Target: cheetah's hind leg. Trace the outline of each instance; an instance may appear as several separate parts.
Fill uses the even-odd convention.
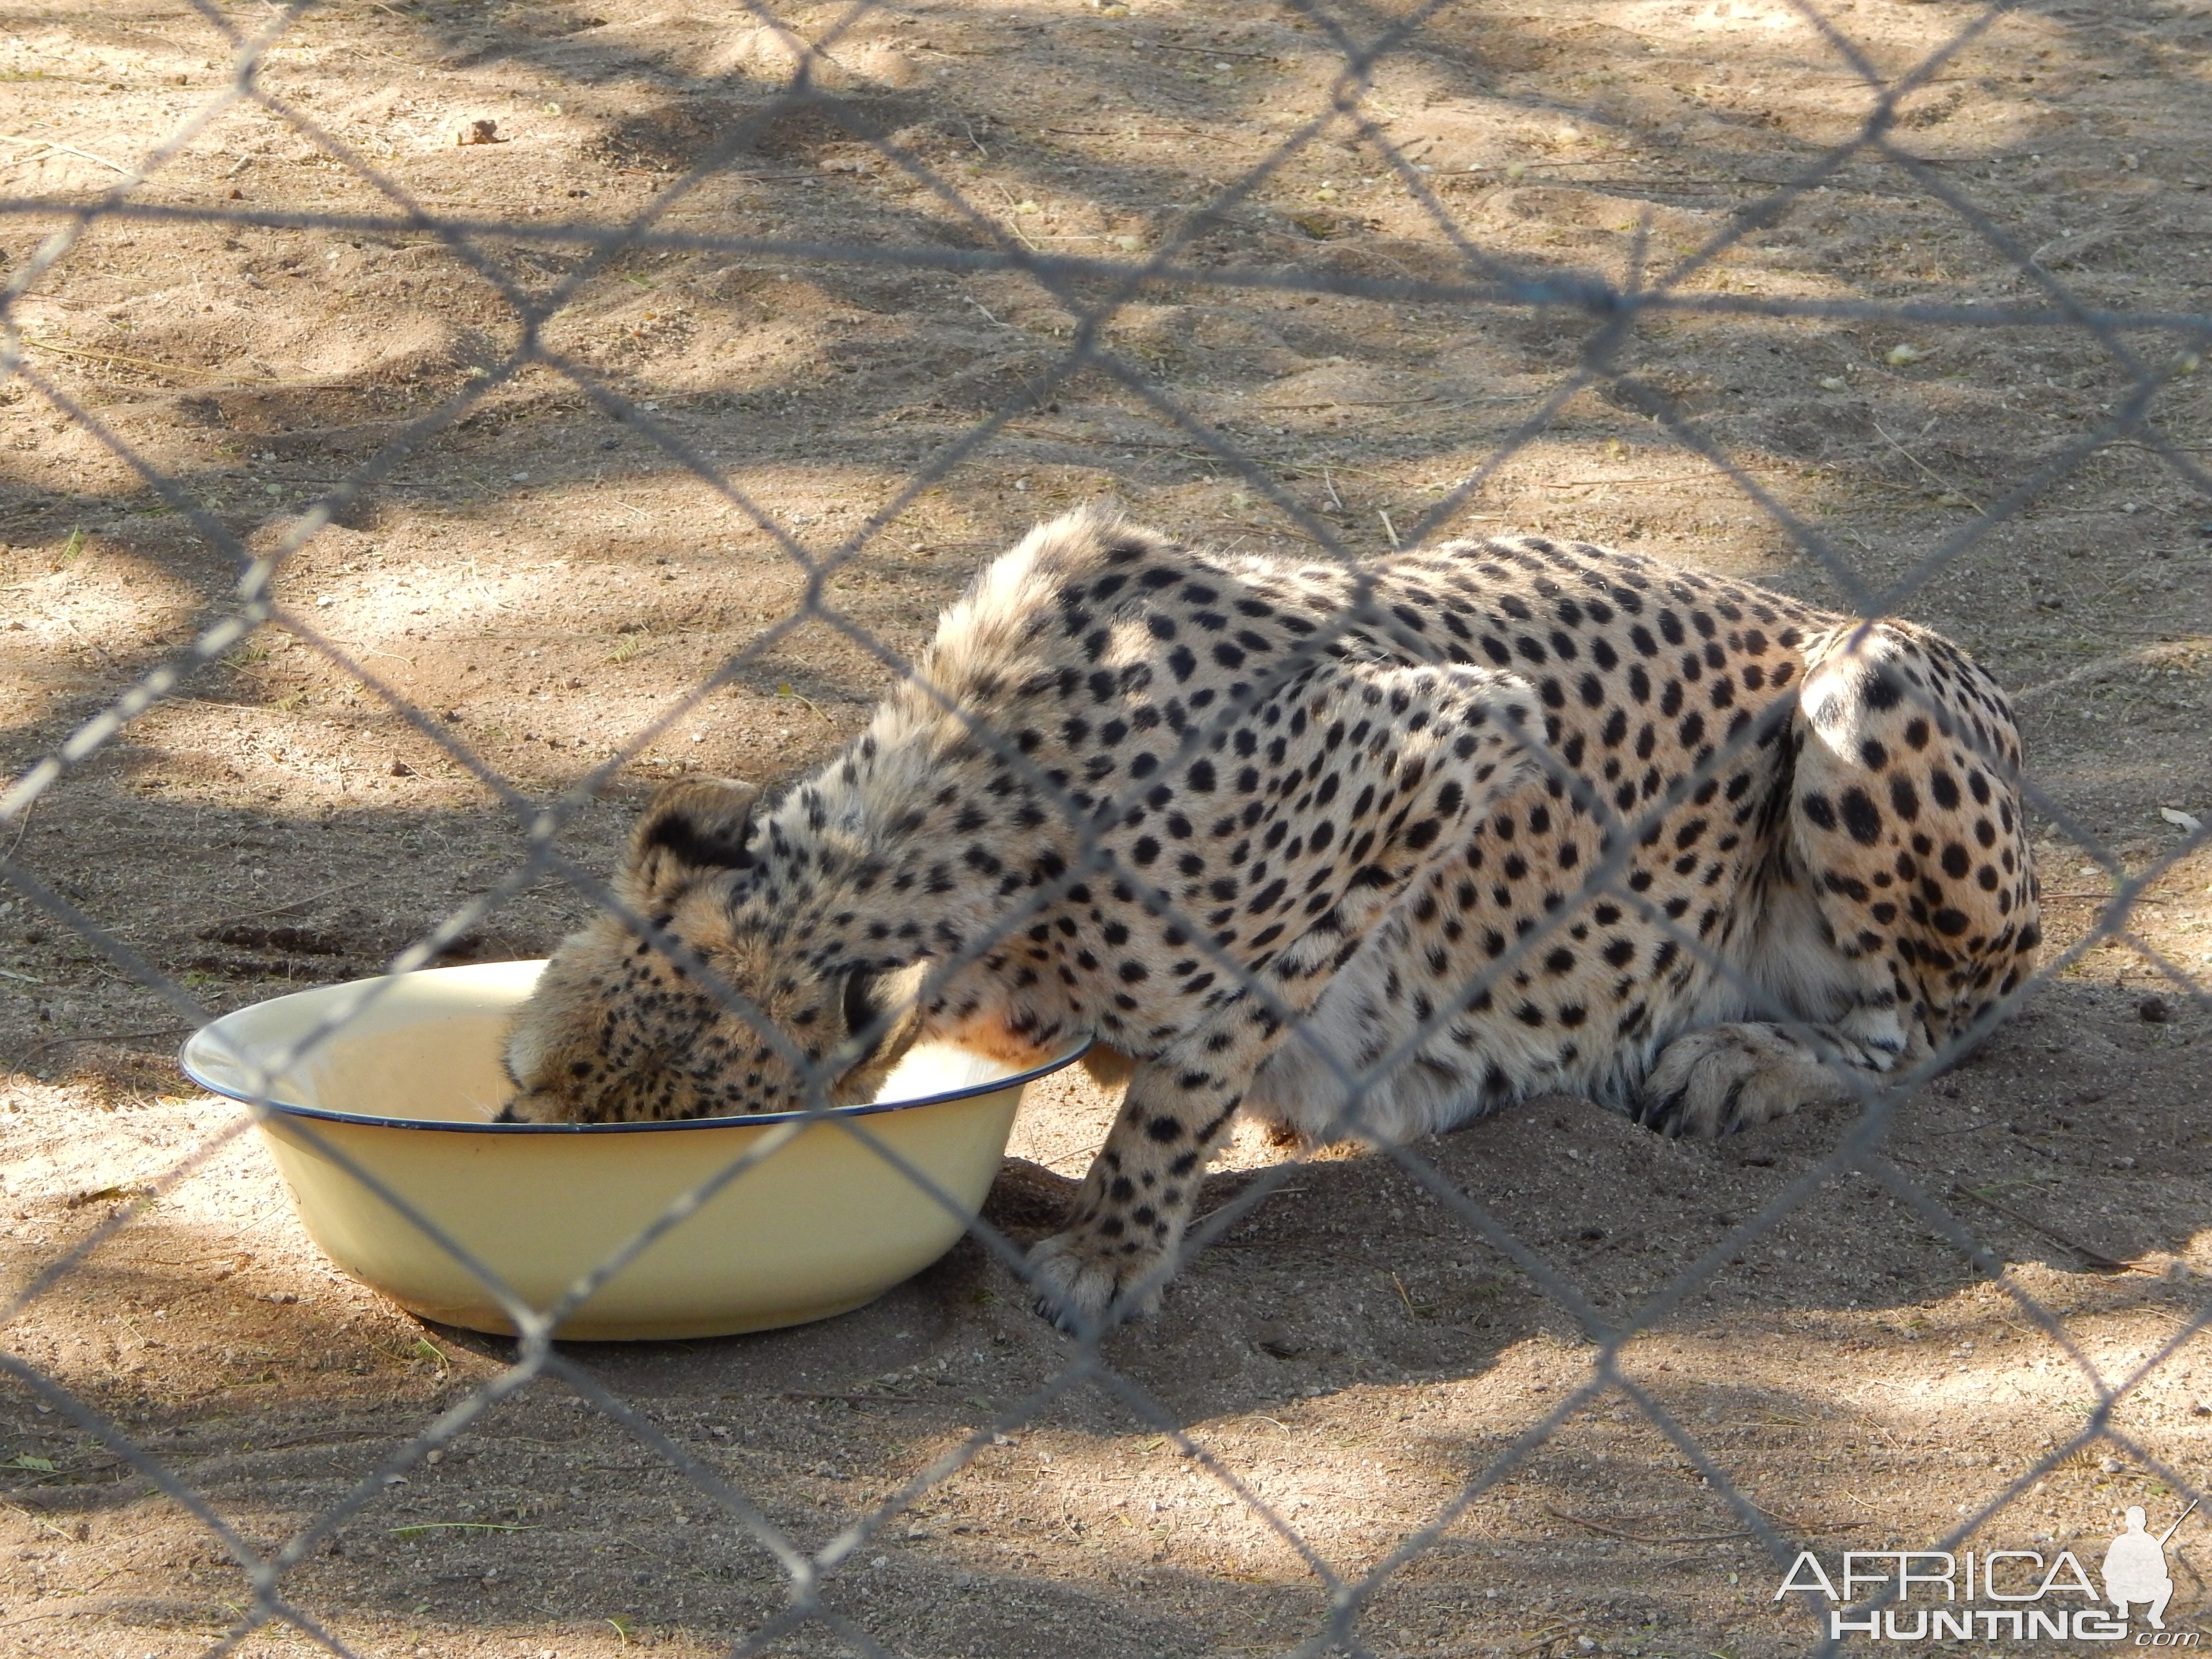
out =
[[[1808,1104],[1862,1099],[1889,1077],[1969,1036],[2030,969],[2039,939],[2036,890],[2016,783],[2021,753],[2010,710],[1996,683],[1946,640],[1906,623],[1851,623],[1812,642],[1790,738],[1795,760],[1770,860],[1749,899],[1759,909],[1737,967],[1746,1012],[1787,1015],[1692,1028],[1665,1047],[1645,1084],[1638,1120],[1673,1134],[1713,1135],[1758,1124]]]

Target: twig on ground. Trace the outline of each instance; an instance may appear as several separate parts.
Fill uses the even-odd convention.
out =
[[[1277,54],[1244,51],[1237,51],[1223,48],[1185,46],[1163,41],[1155,41],[1149,44],[1149,49],[1167,51],[1206,57],[1242,58],[1267,62],[1277,61]]]
[[[1747,1529],[1711,1534],[1656,1537],[1632,1533],[1546,1505],[1547,1512],[1559,1518],[1607,1536],[1646,1545],[1668,1546],[1729,1540],[1754,1535]],[[1849,1523],[1802,1523],[1759,1508],[1772,1519],[1778,1531],[1796,1535],[1848,1529]]]
[[[52,343],[25,337],[21,343],[29,349],[91,362],[119,365],[145,371],[213,380],[241,380],[249,383],[264,384],[270,383],[253,377],[234,377],[220,371],[140,358],[114,352],[92,351],[57,345]]]
[[[48,1051],[70,1046],[155,1039],[191,1034],[191,1027],[171,1027],[143,1031],[99,1033],[46,1039],[23,1051],[3,1069],[20,1073],[32,1061]]]
[[[2130,667],[2141,670],[2156,669],[2166,659],[2172,659],[2172,666],[2184,665],[2189,654],[2185,647],[2176,641],[2162,641],[2094,659],[2056,678],[2010,693],[2014,705],[2037,698],[2100,673],[2117,672]]]
[[[132,170],[100,155],[62,142],[48,139],[36,139],[11,135],[0,135],[0,142],[33,146],[33,154],[20,160],[34,160],[41,152],[52,151],[68,154],[109,168],[127,178],[132,176]]]
[[[1567,1512],[1547,1504],[1546,1511],[1556,1517],[1601,1534],[1641,1544],[1667,1546],[1727,1540],[1752,1536],[1749,1528],[1713,1534],[1701,1534],[1671,1537],[1656,1537],[1633,1533]]]
[[[204,936],[230,926],[303,908],[326,897],[358,888],[385,878],[370,875],[319,890],[301,897],[276,905],[222,918],[204,926],[202,931]]]
[[[1873,422],[1874,429],[1893,449],[1944,492],[1978,514],[1985,510],[1956,485],[1928,466],[1893,436],[1877,422]]]
[[[101,645],[82,632],[70,617],[58,612],[50,613],[83,645],[110,666],[116,666],[116,660]]]
[[[835,729],[836,722],[806,696],[795,690],[787,682],[779,684],[776,695],[780,697],[791,698],[805,705],[827,725]]]
[[[1708,472],[1658,477],[1615,478],[1573,478],[1552,481],[1555,487],[1595,487],[1617,485],[1654,485],[1712,482],[1727,479],[1728,473],[1716,470]],[[1759,467],[1735,463],[1733,469],[1747,476],[1761,474],[1771,476],[1796,474],[1801,469],[1788,466]]]
[[[0,859],[12,859],[25,838],[40,798],[35,797],[26,807],[15,835],[4,854],[0,854]]]
[[[1950,1190],[1953,1196],[1967,1198],[2050,1239],[2078,1255],[2090,1267],[2102,1272],[2147,1272],[2128,1262],[2095,1250],[2041,1222],[1962,1184],[1954,1184]]]

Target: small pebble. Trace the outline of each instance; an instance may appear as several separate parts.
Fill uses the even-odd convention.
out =
[[[2172,1006],[2164,997],[2154,994],[2144,997],[2138,1004],[2136,1011],[2140,1018],[2147,1023],[2163,1024],[2169,1023],[2172,1017]]]

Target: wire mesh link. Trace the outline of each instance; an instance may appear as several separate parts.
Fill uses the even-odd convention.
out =
[[[924,495],[984,454],[1026,411],[1096,376],[1267,502],[1340,573],[1350,600],[1334,623],[1190,726],[1161,768],[1171,776],[1362,629],[1381,629],[1409,661],[1449,660],[1434,641],[1407,631],[1376,603],[1373,561],[1216,419],[1112,340],[1130,307],[1174,287],[1575,313],[1589,327],[1575,363],[1528,416],[1423,511],[1404,540],[1423,544],[1555,427],[1568,404],[1601,387],[1703,461],[1870,623],[1910,603],[2033,502],[2116,443],[2130,441],[2211,497],[2212,477],[2154,417],[2177,372],[2130,343],[2138,334],[2203,347],[2212,317],[2118,311],[2089,303],[1897,136],[1899,103],[1928,85],[2013,9],[1981,9],[1903,74],[1887,77],[1815,0],[1790,0],[1793,11],[1864,86],[1863,120],[1662,270],[1650,257],[1650,214],[1638,229],[1625,279],[1534,270],[1482,245],[1370,105],[1376,72],[1418,44],[1443,1],[1348,21],[1317,0],[1290,4],[1341,59],[1325,94],[1258,161],[1188,212],[1146,258],[1126,262],[1048,254],[976,203],[950,173],[858,115],[834,88],[837,47],[879,8],[858,0],[811,37],[766,0],[743,2],[794,66],[787,80],[640,210],[614,226],[445,212],[265,82],[269,58],[310,7],[276,8],[249,33],[206,0],[191,0],[232,57],[229,80],[93,199],[0,198],[0,219],[62,221],[0,289],[0,373],[96,441],[240,573],[228,595],[195,618],[188,641],[143,672],[0,795],[0,831],[262,628],[285,631],[484,788],[513,822],[513,866],[395,955],[393,976],[428,964],[532,883],[554,878],[739,1018],[802,1079],[805,1105],[683,1194],[550,1305],[539,1308],[314,1126],[291,1128],[434,1243],[495,1298],[519,1333],[512,1361],[440,1413],[273,1548],[257,1546],[167,1459],[0,1340],[0,1370],[89,1432],[205,1528],[246,1577],[252,1606],[206,1651],[284,1626],[336,1656],[357,1651],[285,1578],[392,1483],[463,1438],[520,1390],[557,1381],[678,1474],[769,1555],[788,1603],[728,1650],[738,1659],[817,1624],[852,1653],[901,1650],[837,1598],[839,1572],[895,1519],[1057,1402],[1087,1389],[1125,1409],[1173,1445],[1291,1553],[1322,1590],[1327,1610],[1289,1652],[1376,1652],[1361,1624],[1375,1600],[1565,1426],[1609,1395],[1626,1401],[1695,1470],[1780,1571],[1799,1547],[1692,1430],[1631,1369],[1630,1346],[1680,1312],[1749,1249],[1847,1178],[1889,1191],[2079,1371],[2095,1402],[2077,1434],[2059,1443],[1929,1547],[1971,1540],[2047,1474],[2089,1446],[2111,1445],[2192,1500],[2203,1494],[2112,1419],[2115,1408],[2212,1322],[2205,1309],[2124,1374],[2111,1375],[1937,1192],[1885,1153],[1901,1108],[2036,991],[2107,943],[2125,943],[2178,993],[2208,1005],[2204,988],[2135,927],[2137,902],[2210,836],[2191,829],[2167,853],[2130,875],[2125,860],[1996,746],[1975,757],[2114,879],[2096,919],[1948,1045],[1881,1076],[1853,1066],[1699,929],[1632,890],[1626,878],[1638,842],[1791,718],[1778,701],[1632,808],[1590,788],[1553,738],[1522,733],[1542,775],[1589,819],[1602,851],[1553,908],[1377,1059],[1338,1054],[1279,977],[1212,940],[1166,886],[1151,886],[1117,862],[1108,836],[1143,793],[1135,782],[1092,793],[1041,768],[1018,742],[891,644],[830,592]],[[804,1133],[824,1123],[918,1187],[1016,1280],[1030,1283],[1024,1247],[966,1206],[867,1126],[840,1112],[834,1066],[812,1056],[665,919],[629,900],[560,847],[579,815],[630,763],[803,629],[823,628],[958,721],[1073,836],[1077,857],[932,965],[919,997],[933,996],[1089,881],[1122,879],[1231,988],[1328,1070],[1341,1100],[1334,1128],[1356,1137],[1377,1091],[1555,944],[1566,918],[1600,899],[1632,912],[1650,934],[1713,975],[1752,1018],[1820,1047],[1856,1114],[1834,1146],[1619,1318],[1433,1158],[1410,1145],[1383,1154],[1460,1225],[1522,1272],[1591,1346],[1584,1379],[1470,1470],[1428,1522],[1350,1571],[1111,1358],[1114,1319],[1061,1303],[1060,1363],[1025,1393],[808,1549],[727,1472],[713,1468],[554,1346],[553,1334],[604,1285]],[[289,560],[503,389],[544,374],[641,435],[768,538],[802,581],[802,595],[550,799],[511,776],[274,586]],[[25,301],[64,281],[85,235],[109,222],[429,237],[493,294],[516,330],[498,361],[431,410],[402,424],[256,552],[182,480],[26,356]],[[826,552],[604,368],[548,337],[564,307],[621,257],[641,252],[1024,279],[1065,313],[1069,336],[1006,400],[910,470],[892,497]],[[2096,341],[2125,389],[2102,416],[1884,580],[1873,578],[1630,362],[1652,319],[1938,321],[1964,328],[2065,330]],[[2034,304],[1803,300],[1690,289],[1717,262],[1863,160],[1889,167],[1966,227],[2038,295]],[[669,228],[673,209],[722,173],[775,123],[796,113],[830,122],[944,208],[980,248],[702,234]],[[1205,263],[1194,252],[1208,222],[1243,204],[1332,131],[1377,156],[1457,263],[1460,275],[1400,277]],[[267,115],[388,205],[388,215],[144,201],[143,187],[232,112]],[[235,1055],[250,1110],[112,1213],[0,1307],[1,1329],[281,1103],[282,1080],[387,993],[396,979],[369,981],[281,1054]],[[212,1012],[144,954],[10,854],[0,880],[197,1026]],[[1203,1269],[1203,1257],[1312,1164],[1286,1155],[1202,1218],[1130,1293]],[[528,287],[502,250],[550,246],[581,255],[542,292]],[[1802,1589],[1830,1651],[1826,1602]],[[1906,688],[1924,713],[1942,710],[1924,687]]]

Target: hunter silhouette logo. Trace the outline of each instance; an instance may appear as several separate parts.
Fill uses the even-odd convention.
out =
[[[2108,1600],[2118,1609],[2118,1617],[2128,1619],[2132,1602],[2146,1603],[2146,1620],[2154,1632],[2165,1630],[2162,1616],[2174,1589],[2166,1570],[2164,1547],[2197,1504],[2194,1500],[2163,1534],[2153,1538],[2147,1530],[2145,1509],[2134,1505],[2125,1510],[2126,1531],[2114,1540],[2105,1558],[2102,1569]]]
[[[2197,1632],[2167,1632],[2163,1617],[2175,1588],[2166,1561],[2165,1547],[2198,1504],[2193,1500],[2160,1534],[2149,1532],[2146,1509],[2132,1505],[2124,1513],[2125,1529],[2113,1539],[2101,1562],[2102,1593],[2075,1552],[2008,1549],[1960,1553],[1900,1550],[1845,1552],[1833,1577],[1812,1551],[1801,1551],[1776,1593],[1776,1601],[1793,1592],[1815,1591],[1833,1604],[1826,1620],[1831,1640],[1855,1633],[1881,1641],[2119,1641],[2130,1636],[2132,1610],[2141,1607],[2147,1629],[2135,1633],[2136,1646],[2194,1647],[2201,1640]]]

